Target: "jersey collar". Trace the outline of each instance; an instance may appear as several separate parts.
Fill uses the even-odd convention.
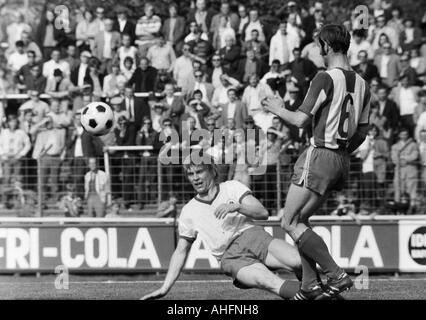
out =
[[[217,186],[216,192],[214,196],[210,201],[204,200],[199,198],[198,195],[194,198],[196,200],[202,203],[210,205],[214,202],[218,195],[220,191],[220,185],[218,184],[216,184],[216,188]]]

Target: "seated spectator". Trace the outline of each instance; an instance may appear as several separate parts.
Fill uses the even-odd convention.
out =
[[[59,69],[55,69],[53,75],[53,77],[50,77],[47,81],[45,92],[52,97],[57,98],[61,98],[67,96],[69,96],[70,92],[73,90],[73,86],[71,82],[68,78],[64,78],[62,71]]]
[[[113,128],[118,128],[118,119],[122,117],[124,117],[129,120],[129,112],[123,108],[124,99],[120,96],[116,96],[110,99],[110,104],[113,110],[114,116],[114,123]]]
[[[122,75],[123,75],[127,82],[132,78],[134,74],[136,69],[136,65],[134,60],[133,58],[128,56],[129,57],[125,57],[123,65],[123,67],[120,71]]]
[[[177,206],[176,208],[177,201],[176,196],[172,195],[174,194],[170,192],[168,200],[161,202],[158,207],[156,215],[157,218],[164,218],[168,217],[175,218],[177,217]]]
[[[195,21],[189,23],[189,34],[186,35],[184,39],[184,43],[189,43],[195,40],[199,37],[201,39],[205,41],[209,41],[209,38],[207,33],[202,32],[201,28],[198,25]]]
[[[426,55],[423,56],[419,54],[419,47],[417,47],[410,50],[410,66],[414,69],[415,69],[417,77],[423,84],[426,84]]]
[[[160,69],[158,73],[157,80],[156,78],[155,88],[154,88],[156,93],[162,94],[165,88],[165,85],[169,83],[170,83],[174,84],[174,80],[167,71],[168,70]]]
[[[162,34],[165,39],[173,48],[178,55],[180,55],[185,36],[185,18],[178,15],[178,7],[176,3],[169,3],[168,10],[169,16],[164,22],[162,29]]]
[[[138,59],[138,49],[134,46],[131,45],[132,42],[131,37],[129,34],[123,34],[122,37],[122,44],[123,45],[118,48],[116,58],[120,59],[119,60],[119,64],[121,72],[125,73],[125,70],[130,70],[127,68],[125,68],[125,60],[128,56],[132,59],[134,68],[132,68],[133,72],[136,67]]]
[[[119,63],[113,63],[112,66],[112,72],[105,77],[103,83],[103,96],[110,98],[121,94],[121,89],[124,88],[125,84],[127,81],[126,77],[120,73],[120,68],[118,64]]]
[[[237,69],[235,76],[231,75],[239,81],[243,83],[248,83],[251,76],[255,75],[259,78],[262,78],[267,71],[267,66],[260,60],[256,58],[254,51],[248,50],[246,53],[246,58],[239,61]]]
[[[244,42],[243,47],[243,51],[245,52],[249,51],[253,51],[256,58],[260,61],[264,62],[269,53],[269,48],[267,44],[263,41],[259,41],[259,32],[257,29],[253,29],[255,30],[252,30],[250,40]]]
[[[201,27],[202,32],[208,34],[211,28],[211,24],[214,16],[215,16],[216,12],[211,8],[207,6],[207,1],[205,0],[196,0],[195,3],[195,8],[189,11],[188,18],[187,20],[191,23],[194,22]]]
[[[107,174],[103,171],[98,169],[97,162],[96,158],[90,158],[88,161],[89,170],[91,170],[85,174],[85,199],[87,202],[87,208],[89,217],[104,217],[106,212],[105,211],[106,206],[108,203],[110,195],[109,184],[109,178]]]
[[[64,111],[61,107],[61,101],[57,98],[52,98],[50,102],[50,108],[49,106],[50,111],[46,114],[50,118],[53,124],[53,127],[59,129],[63,128],[65,129],[72,125],[72,119],[69,114],[68,112]]]
[[[166,83],[164,90],[165,97],[161,101],[166,110],[167,118],[171,119],[174,126],[180,132],[181,122],[181,117],[185,111],[185,107],[184,102],[181,96],[175,96],[175,87],[173,83]]]
[[[71,70],[70,79],[74,86],[79,88],[80,92],[82,90],[85,83],[90,82],[89,62],[92,57],[91,53],[88,51],[82,51],[80,54],[80,62],[75,68]]]
[[[160,132],[161,132],[162,128],[162,124],[164,119],[169,119],[166,110],[165,106],[160,102],[156,102],[152,105],[150,118],[152,121],[152,126],[155,131]]]
[[[358,53],[357,59],[360,63],[354,66],[353,65],[353,70],[359,74],[363,79],[369,83],[370,83],[373,78],[379,77],[379,73],[377,68],[374,64],[369,61],[368,54],[366,50],[360,50]]]
[[[253,119],[257,127],[258,126],[266,135],[267,133],[269,128],[271,128],[273,124],[273,118],[276,117],[272,113],[265,109],[262,104],[260,111],[256,112],[253,116]]]
[[[349,61],[351,66],[354,67],[361,63],[361,60],[359,56],[360,52],[364,52],[367,57],[374,58],[374,52],[371,45],[369,41],[366,40],[366,34],[365,30],[361,29],[357,29],[353,31],[349,49],[348,50],[348,55]]]
[[[48,61],[43,64],[43,76],[47,78],[52,77],[55,69],[60,69],[65,77],[68,78],[70,77],[70,67],[68,63],[67,62],[60,59],[61,55],[61,53],[60,49],[56,48],[52,50],[51,56],[51,60]]]
[[[389,39],[391,46],[391,47],[396,48],[395,49],[399,47],[399,36],[396,32],[392,27],[386,26],[386,17],[383,15],[376,17],[376,23],[373,27],[369,36],[368,39],[372,44],[373,50],[375,50],[379,48],[379,38],[381,34],[386,34]]]
[[[240,87],[240,83],[236,80],[232,78],[225,74],[220,75],[220,84],[214,91],[212,99],[211,104],[214,109],[219,110],[221,107],[229,102],[228,90],[232,88],[236,90],[236,89]]]
[[[259,83],[259,79],[257,75],[252,75],[249,79],[249,85],[245,89],[242,98],[242,102],[244,106],[247,110],[248,115],[253,117],[257,112],[261,111],[261,101],[266,98],[274,95],[269,85],[265,84]]]
[[[203,94],[201,90],[195,90],[192,95],[192,98],[188,102],[188,107],[185,112],[182,116],[181,120],[186,122],[189,118],[193,118],[195,122],[193,126],[197,129],[206,129],[205,118],[210,113],[210,109],[208,105],[203,101]]]
[[[221,18],[225,17],[227,22],[226,26],[233,29],[234,31],[234,36],[238,29],[240,20],[239,16],[235,13],[231,11],[231,5],[229,1],[225,0],[221,2],[220,8],[220,12],[214,15],[211,22],[210,29],[210,33],[213,34],[217,31],[221,24]]]
[[[405,19],[403,23],[404,25],[402,32],[400,34],[400,39],[401,49],[404,51],[410,50],[420,44],[421,44],[422,40],[422,32],[420,28],[416,27],[414,23],[414,19],[409,17]]]
[[[173,72],[174,65],[176,58],[175,53],[172,46],[167,44],[163,36],[159,35],[156,40],[153,44],[148,50],[147,57],[150,61],[152,66],[158,70],[165,70],[169,73]]]
[[[63,212],[65,217],[79,217],[81,214],[83,209],[82,205],[82,201],[80,197],[77,196],[75,192],[75,188],[73,184],[67,184],[66,187],[66,191],[64,195],[60,198],[59,203],[58,205],[60,210]]]
[[[400,202],[404,194],[408,194],[410,199],[409,215],[415,213],[416,209],[418,174],[418,167],[419,153],[417,144],[409,135],[409,129],[402,128],[399,132],[398,136],[399,138],[398,142],[393,145],[391,151],[391,157],[392,161],[395,166],[394,183],[394,199],[396,202]]]
[[[157,75],[158,70],[149,65],[149,60],[146,58],[141,58],[139,67],[137,67],[132,76],[128,81],[128,85],[134,85],[135,92],[154,92],[155,82]]]
[[[15,47],[16,48],[14,52],[8,57],[8,67],[10,71],[14,74],[16,74],[20,69],[22,67],[28,63],[28,58],[26,53],[24,50],[24,44],[21,40],[16,42]]]
[[[29,92],[30,100],[27,101],[20,106],[18,110],[20,119],[22,120],[23,115],[26,110],[30,110],[33,112],[34,116],[34,122],[38,123],[39,122],[46,117],[47,113],[51,110],[50,109],[47,103],[41,100],[40,99],[40,92],[39,92],[35,90],[30,90]]]
[[[120,206],[118,201],[112,201],[111,205],[107,207],[105,218],[117,218],[121,217],[120,212]]]
[[[88,50],[92,50],[94,43],[94,39],[98,31],[98,26],[97,21],[94,20],[94,15],[92,11],[86,10],[84,13],[84,18],[78,22],[75,32],[76,44],[80,52]]]
[[[154,44],[156,39],[156,35],[160,32],[162,24],[161,18],[154,13],[154,5],[149,2],[145,3],[144,11],[145,15],[140,18],[137,22],[136,26],[135,33],[137,39],[135,42],[139,47],[139,53],[141,57],[145,57],[147,53],[149,48]]]
[[[208,61],[214,52],[214,49],[210,41],[209,41],[202,39],[202,35],[200,30],[199,29],[195,31],[193,40],[186,42],[190,45],[191,49],[191,51],[204,65]]]
[[[7,120],[8,128],[2,129],[0,133],[0,164],[3,168],[4,183],[7,185],[11,183],[12,177],[20,179],[21,175],[21,168],[23,164],[22,158],[25,157],[31,148],[31,143],[27,134],[19,128],[19,122],[16,116],[10,115]]]
[[[241,49],[236,43],[235,39],[233,37],[227,36],[229,37],[225,37],[225,46],[220,49],[219,50],[218,54],[220,57],[223,65],[225,69],[227,69],[229,73],[234,73],[237,66],[237,63],[240,58],[241,50]]]
[[[259,34],[258,40],[266,42],[267,38],[267,33],[268,31],[266,26],[260,21],[259,16],[259,12],[257,8],[252,8],[249,12],[249,20],[244,26],[241,33],[241,40],[246,42],[251,40],[252,35],[253,35],[252,31],[257,30]]]

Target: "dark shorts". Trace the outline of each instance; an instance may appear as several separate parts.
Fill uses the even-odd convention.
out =
[[[324,148],[316,148],[312,146],[306,149],[298,159],[294,167],[294,172],[291,180],[293,184],[305,187],[321,195],[334,190],[338,191],[343,189],[344,186],[349,173],[350,158],[347,152],[343,150],[335,150]]]
[[[268,252],[269,245],[274,238],[260,226],[254,226],[244,232],[232,241],[224,253],[221,260],[221,268],[226,275],[231,276],[234,280],[234,285],[240,288],[244,288],[236,281],[237,272],[244,267],[257,263],[263,263],[264,265]]]

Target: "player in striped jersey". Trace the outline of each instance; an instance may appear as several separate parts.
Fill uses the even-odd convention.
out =
[[[312,81],[304,101],[297,111],[293,112],[283,108],[283,101],[278,98],[269,98],[263,101],[266,108],[286,121],[302,128],[307,127],[312,133],[309,146],[299,158],[295,165],[291,185],[288,193],[281,225],[293,239],[297,245],[302,261],[303,277],[301,290],[295,295],[294,299],[317,299],[329,295],[334,295],[350,288],[353,283],[344,270],[338,266],[331,256],[324,241],[310,228],[308,220],[315,212],[333,190],[340,190],[345,182],[349,169],[349,155],[360,146],[366,137],[369,120],[370,96],[368,85],[362,78],[351,69],[347,56],[351,36],[344,26],[331,24],[323,27],[318,34],[318,44],[328,69],[317,74]],[[325,291],[317,279],[316,262],[326,274],[328,279]]]

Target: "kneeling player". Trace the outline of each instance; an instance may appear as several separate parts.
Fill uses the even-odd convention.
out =
[[[293,246],[280,239],[275,239],[261,227],[254,224],[253,220],[263,220],[268,218],[268,212],[245,185],[237,181],[228,181],[218,184],[217,180],[218,176],[215,164],[190,164],[184,166],[188,178],[197,193],[197,195],[183,207],[179,220],[179,240],[175,251],[172,256],[169,268],[164,282],[161,288],[143,297],[142,299],[153,299],[165,296],[169,291],[179,276],[194,240],[199,236],[211,252],[220,262],[222,270],[234,279],[234,285],[240,288],[256,288],[263,289],[285,298],[292,298],[300,287],[299,282],[294,280],[283,280],[269,269],[283,269],[300,272],[301,262],[298,250]]]

